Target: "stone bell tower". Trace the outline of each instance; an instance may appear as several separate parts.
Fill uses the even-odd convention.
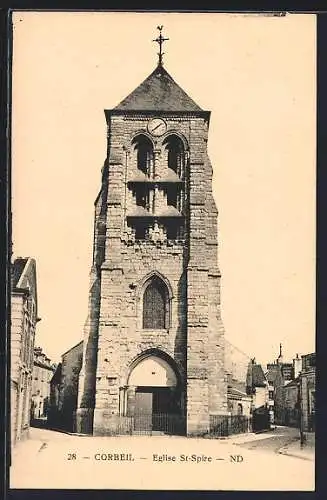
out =
[[[88,317],[85,327],[83,363],[80,375],[77,417],[77,431],[104,435],[114,434],[129,425],[131,432],[151,423],[152,429],[165,432],[164,420],[171,417],[177,422],[176,433],[201,434],[209,429],[210,415],[227,413],[227,393],[224,369],[224,332],[220,312],[220,274],[217,262],[217,211],[212,192],[212,168],[207,152],[207,144],[210,112],[202,110],[177,84],[164,68],[162,60],[162,27],[158,27],[159,59],[157,67],[136,89],[114,108],[105,112],[108,129],[107,157],[102,170],[102,185],[95,203],[95,220]]]

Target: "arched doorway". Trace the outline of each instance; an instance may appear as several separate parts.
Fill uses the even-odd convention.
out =
[[[152,431],[158,431],[165,432],[169,430],[174,430],[170,433],[178,433],[177,428],[181,420],[181,404],[180,406],[181,393],[179,379],[175,369],[169,361],[155,354],[151,354],[140,358],[132,368],[129,375],[127,383],[127,399],[126,404],[127,415],[134,416],[135,426],[135,430],[146,431],[150,426]]]

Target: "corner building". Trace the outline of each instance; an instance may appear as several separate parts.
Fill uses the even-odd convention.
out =
[[[80,374],[77,416],[77,431],[103,435],[113,434],[120,429],[125,417],[132,417],[134,431],[150,422],[153,430],[166,431],[166,419],[180,423],[169,432],[196,435],[209,431],[210,415],[227,413],[227,391],[224,367],[224,332],[220,311],[220,274],[217,261],[217,210],[212,193],[212,168],[207,152],[207,144],[210,112],[202,110],[177,84],[160,63],[150,76],[115,108],[105,111],[108,130],[107,157],[102,170],[102,186],[95,203],[94,247],[90,286],[88,319],[85,326],[83,362]]]

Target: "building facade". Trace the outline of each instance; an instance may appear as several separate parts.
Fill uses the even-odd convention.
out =
[[[300,379],[298,377],[293,380],[286,383],[283,390],[284,399],[283,402],[283,414],[282,423],[287,426],[299,427],[300,423],[300,390],[299,383]]]
[[[261,364],[257,364],[253,357],[248,366],[246,391],[248,395],[252,397],[252,405],[251,409],[252,421],[252,429],[255,431],[259,431],[270,428],[271,421],[268,404],[269,399],[268,386],[268,382],[262,367]]]
[[[190,435],[208,432],[210,414],[224,414],[227,410],[227,391],[224,367],[224,332],[220,311],[220,273],[217,261],[217,210],[212,193],[212,168],[207,151],[210,112],[202,110],[176,83],[159,61],[158,66],[142,84],[113,109],[105,111],[108,130],[107,156],[102,172],[102,186],[95,203],[94,239],[88,317],[85,327],[83,361],[79,382],[77,430],[99,434],[110,433],[119,417],[141,415],[177,415],[184,424],[183,433]]]
[[[36,264],[34,259],[30,258],[16,258],[12,265],[11,272],[11,323],[10,340],[11,362],[10,380],[11,402],[10,406],[11,426],[11,444],[13,445],[27,435],[30,423],[32,382],[33,362],[33,355],[36,325],[39,320],[37,313],[37,299]]]
[[[268,389],[268,382],[263,370],[261,364],[257,364],[254,358],[250,362],[248,366],[247,376],[246,389],[247,394],[252,395],[252,406],[253,410],[264,408],[268,408],[268,402],[269,398]]]
[[[251,358],[231,343],[226,338],[225,343],[225,369],[227,377],[227,385],[228,413],[233,416],[236,415],[243,415],[249,417],[251,416],[252,408],[252,395],[247,394],[247,381],[248,369]]]
[[[32,402],[31,415],[32,419],[46,418],[47,417],[50,401],[50,381],[55,371],[56,367],[46,355],[42,352],[42,348],[38,347],[34,347],[34,355],[32,383]]]
[[[78,390],[78,386],[79,374],[82,366],[83,348],[83,340],[63,354],[61,361],[53,375],[50,384],[50,405],[48,422],[50,426],[63,429],[72,432],[76,430],[76,417]]]
[[[272,422],[282,425],[298,425],[299,419],[299,413],[298,396],[296,396],[297,379],[301,370],[301,359],[297,353],[291,364],[283,361],[282,346],[280,343],[279,355],[273,363],[267,364],[267,371],[266,375],[269,385],[269,406]]]
[[[299,377],[300,381],[300,394],[302,421],[302,427],[304,431],[311,432],[315,431],[315,405],[316,395],[315,391],[316,381],[316,353],[311,353],[302,356],[302,369]]]

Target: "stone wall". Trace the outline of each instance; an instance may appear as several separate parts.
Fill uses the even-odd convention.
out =
[[[252,398],[250,397],[244,397],[241,399],[234,398],[231,396],[232,397],[228,397],[229,409],[231,415],[239,415],[239,405],[243,406],[242,407],[242,415],[249,417],[251,416],[252,406]]]
[[[205,432],[209,429],[209,413],[225,413],[227,409],[226,386],[224,371],[224,331],[220,314],[220,274],[217,261],[217,212],[211,192],[212,170],[206,151],[208,124],[203,115],[179,114],[165,114],[168,133],[178,133],[186,147],[185,158],[189,175],[185,186],[187,211],[185,220],[188,233],[184,240],[169,241],[163,236],[159,240],[137,241],[133,239],[127,217],[135,202],[127,181],[135,176],[135,158],[131,147],[132,139],[140,132],[147,135],[146,126],[150,116],[139,114],[127,115],[107,112],[108,130],[108,156],[103,173],[101,192],[97,199],[95,213],[94,253],[89,302],[89,313],[85,328],[83,362],[80,378],[79,401],[79,415],[86,414],[89,409],[95,408],[94,421],[94,432],[103,433],[104,415],[119,413],[119,388],[127,384],[130,364],[144,351],[155,349],[167,354],[176,364],[182,386],[183,398],[187,407],[187,431],[190,435]],[[171,314],[169,327],[164,330],[152,331],[142,329],[142,296],[147,278],[156,272],[170,289],[170,302]],[[157,173],[164,175],[166,157],[163,148],[164,136],[153,141],[155,153],[154,163]],[[161,203],[166,203],[162,192]]]

